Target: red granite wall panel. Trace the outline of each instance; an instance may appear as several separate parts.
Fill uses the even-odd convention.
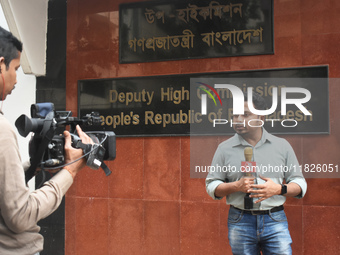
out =
[[[87,169],[78,174],[74,184],[66,196],[66,255],[82,254],[117,255],[143,254],[147,255],[160,254],[231,254],[227,236],[227,218],[228,206],[223,201],[214,201],[206,194],[204,180],[190,178],[190,137],[153,137],[149,138],[117,138],[117,159],[108,165],[114,173],[107,178],[101,170],[95,171]],[[275,55],[251,56],[127,64],[119,64],[119,3],[134,2],[130,0],[67,0],[67,109],[77,113],[77,80],[82,79],[93,79],[123,77],[197,73],[322,65],[329,65],[330,77],[337,78],[340,72],[340,25],[340,0],[274,0],[274,33]],[[339,241],[340,180],[330,179],[308,179],[308,191],[306,197],[301,200],[289,198],[286,204],[286,211],[293,240],[293,254],[337,254],[340,248]],[[340,87],[330,81],[330,107],[331,135],[284,136],[292,145],[301,164],[308,163],[328,163],[339,164],[340,138],[340,105],[339,101]],[[211,160],[216,146],[227,137],[210,137],[205,142],[205,159]]]

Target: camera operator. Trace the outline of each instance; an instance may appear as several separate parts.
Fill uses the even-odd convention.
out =
[[[33,255],[38,254],[43,248],[43,237],[39,234],[40,228],[36,223],[41,219],[45,218],[58,208],[61,202],[63,197],[72,184],[74,178],[78,172],[85,166],[86,162],[84,158],[63,168],[40,188],[31,193],[25,182],[25,175],[18,149],[17,138],[13,128],[5,118],[1,110],[5,99],[10,94],[17,82],[16,77],[16,72],[20,66],[20,60],[22,49],[22,43],[9,32],[0,27],[0,98],[1,102],[0,115],[0,254],[5,255],[9,255],[13,254],[18,255],[24,254]],[[71,146],[71,136],[68,131],[64,131],[65,141],[65,163],[69,163],[81,157],[83,153],[81,149],[76,149]],[[77,125],[77,132],[83,143],[92,143],[92,140]]]

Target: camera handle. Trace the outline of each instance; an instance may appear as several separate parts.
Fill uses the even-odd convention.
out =
[[[100,165],[101,169],[102,168],[106,175],[107,176],[108,176],[112,173],[110,169],[108,167],[103,161],[102,158],[100,158],[100,164],[98,164],[99,162],[97,162],[94,164],[95,163],[91,161],[98,161],[98,159],[91,157],[91,153],[96,150],[99,149],[100,144],[93,144],[95,145],[89,144],[84,144],[80,139],[76,141],[75,142],[75,148],[79,148],[83,150],[84,155],[88,155],[86,156],[87,160],[87,164],[90,168],[97,169],[98,169]],[[104,156],[105,149],[102,146],[101,148],[103,151],[102,156]],[[76,137],[74,136],[72,137],[76,140]],[[94,165],[98,166],[98,167],[95,168]]]

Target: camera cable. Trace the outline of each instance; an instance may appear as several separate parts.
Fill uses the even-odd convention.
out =
[[[100,143],[96,143],[90,146],[92,147],[91,150],[90,150],[80,157],[69,163],[58,166],[52,167],[44,167],[45,164],[50,163],[53,165],[60,163],[57,161],[59,160],[51,159],[41,163],[42,169],[53,170],[61,169],[66,166],[70,165],[82,159],[83,158],[88,156],[93,152],[101,145],[104,143],[107,138],[107,135],[105,135],[105,136],[101,142]],[[75,147],[77,148],[81,148],[84,152],[84,147]],[[86,144],[82,144],[85,145],[86,147]],[[49,161],[51,162],[48,162]],[[103,162],[102,163],[103,165]]]

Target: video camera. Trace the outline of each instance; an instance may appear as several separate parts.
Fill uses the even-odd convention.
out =
[[[102,121],[98,113],[93,112],[80,119],[72,116],[72,111],[54,111],[54,107],[53,103],[39,103],[31,105],[31,119],[23,114],[16,120],[15,124],[20,135],[25,137],[31,132],[35,133],[30,142],[29,151],[31,167],[25,173],[26,183],[34,176],[37,168],[50,170],[59,169],[65,166],[64,148],[65,142],[63,132],[69,124],[73,147],[82,149],[87,160],[87,164],[90,168],[95,169],[102,168],[107,176],[111,174],[110,170],[103,161],[106,160],[114,160],[116,156],[116,144],[115,133],[111,131],[88,131],[84,132],[93,140],[94,144],[83,144],[76,132],[76,124],[83,128],[87,128],[92,130],[94,126],[101,125]],[[73,162],[68,163],[72,164]]]

